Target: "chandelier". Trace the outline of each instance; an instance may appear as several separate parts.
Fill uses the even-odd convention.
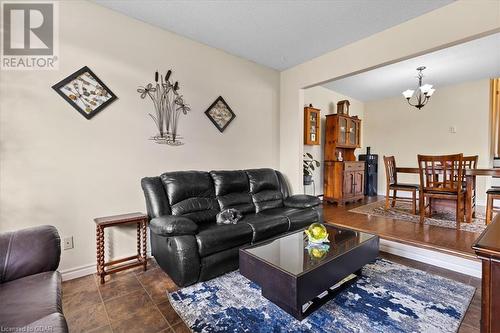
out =
[[[417,68],[418,74],[417,73],[418,82],[418,86],[417,90],[413,90],[409,89],[402,93],[406,99],[409,105],[413,106],[419,109],[423,108],[427,103],[430,98],[435,91],[435,90],[431,84],[426,84],[422,85],[423,71],[427,67],[422,66]],[[414,103],[411,102],[413,97]]]

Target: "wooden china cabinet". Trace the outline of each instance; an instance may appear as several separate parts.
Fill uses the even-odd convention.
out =
[[[357,116],[351,117],[349,115],[337,114],[326,115],[324,158],[324,200],[328,202],[335,202],[342,206],[347,202],[357,201],[364,197],[364,172],[365,166],[363,161],[357,161],[354,152],[356,148],[360,148],[360,136],[361,120]]]
[[[304,108],[304,145],[320,145],[320,110],[310,106]]]

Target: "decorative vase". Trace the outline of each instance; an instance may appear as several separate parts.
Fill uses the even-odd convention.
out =
[[[303,184],[306,185],[310,185],[312,182],[312,175],[303,175]]]
[[[323,224],[319,223],[312,223],[305,231],[306,235],[308,236],[308,240],[310,243],[319,244],[329,242],[328,236],[329,236],[326,228]]]

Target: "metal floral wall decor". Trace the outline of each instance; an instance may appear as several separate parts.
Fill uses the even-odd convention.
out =
[[[159,144],[165,144],[175,146],[183,145],[182,138],[178,133],[178,125],[181,115],[186,115],[190,110],[189,106],[183,101],[183,96],[179,94],[180,87],[178,82],[173,83],[170,81],[172,72],[169,69],[165,76],[161,75],[156,71],[154,75],[154,79],[155,83],[148,83],[147,85],[139,87],[137,91],[142,99],[149,97],[153,103],[155,112],[149,114],[155,124],[158,132],[153,136],[149,138]]]
[[[223,132],[236,116],[229,106],[221,96],[219,96],[206,111],[205,113],[207,116],[217,128],[221,133]]]
[[[105,84],[86,66],[79,70],[52,86],[52,88],[74,108],[87,119],[90,119],[111,103],[117,98]]]

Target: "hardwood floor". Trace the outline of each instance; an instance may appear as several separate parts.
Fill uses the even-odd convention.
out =
[[[359,202],[341,207],[331,204],[327,204],[323,205],[325,222],[357,230],[376,234],[383,238],[394,241],[405,243],[464,257],[470,259],[477,260],[474,252],[472,246],[475,240],[479,237],[480,233],[476,233],[430,225],[422,225],[418,223],[397,220],[351,212],[349,210],[366,204],[385,199],[381,196],[364,199]]]

